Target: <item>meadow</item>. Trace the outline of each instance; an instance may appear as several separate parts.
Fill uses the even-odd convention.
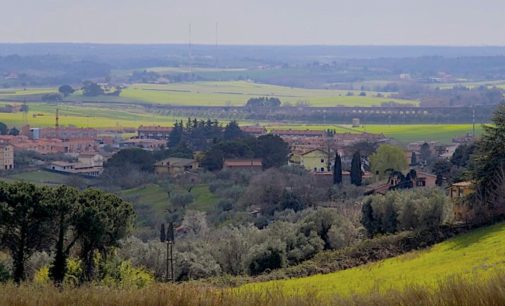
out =
[[[443,283],[455,279],[479,281],[484,282],[489,278],[502,271],[504,267],[505,245],[505,224],[501,223],[496,225],[476,230],[436,245],[428,249],[408,253],[404,255],[359,267],[324,275],[317,275],[303,278],[247,284],[239,288],[239,292],[263,292],[271,290],[280,290],[287,294],[300,295],[317,293],[318,296],[331,296],[337,294],[342,296],[363,295],[372,292],[384,293],[391,290],[401,291],[410,288],[426,288],[433,291]]]

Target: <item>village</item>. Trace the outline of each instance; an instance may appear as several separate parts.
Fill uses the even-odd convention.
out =
[[[117,132],[90,128],[64,127],[57,124],[53,127],[38,128],[27,125],[22,127],[18,135],[0,135],[0,166],[3,171],[24,171],[15,166],[15,155],[21,152],[33,152],[42,156],[53,156],[46,161],[37,160],[36,167],[42,170],[73,176],[83,177],[91,179],[100,177],[104,170],[104,163],[118,152],[125,149],[136,148],[152,152],[167,149],[169,139],[174,127],[158,126],[138,126],[135,135],[127,138]],[[241,131],[251,136],[258,137],[269,134],[279,136],[289,147],[288,165],[303,168],[310,173],[323,185],[332,185],[336,155],[340,158],[343,166],[342,177],[343,184],[351,184],[350,167],[354,151],[358,149],[360,144],[377,146],[381,144],[397,144],[382,134],[360,133],[338,133],[330,130],[320,131],[310,130],[274,129],[269,131],[260,125],[240,126]],[[447,145],[434,141],[416,141],[403,147],[404,157],[411,171],[415,170],[415,175],[407,175],[411,188],[445,186],[448,198],[456,200],[469,194],[472,184],[468,182],[449,183],[442,177],[442,182],[422,162],[413,164],[412,155],[420,156],[422,150],[428,148],[432,157],[438,160],[450,160],[458,146],[472,143],[474,139],[471,135],[453,139],[453,144]],[[369,156],[365,154],[361,156],[361,168],[363,183],[366,187],[364,195],[383,194],[390,190],[398,189],[405,182],[401,182],[403,174],[397,171],[386,177],[371,172]],[[203,170],[201,166],[203,152],[195,151],[192,158],[168,157],[154,163],[154,174],[160,177],[167,176],[175,177],[189,173],[196,175]],[[262,159],[257,158],[223,159],[223,169],[232,169],[262,171],[264,167]],[[61,156],[61,160],[55,160],[54,156]]]

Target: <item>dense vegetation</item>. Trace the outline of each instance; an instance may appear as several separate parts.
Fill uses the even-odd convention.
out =
[[[133,209],[130,204],[111,194],[107,194],[98,190],[90,189],[80,192],[70,187],[62,186],[54,188],[40,187],[27,183],[20,182],[11,184],[5,183],[0,184],[0,239],[1,246],[9,251],[13,261],[13,269],[12,273],[14,281],[18,283],[26,279],[25,265],[27,260],[37,251],[49,250],[53,251],[49,274],[56,285],[63,282],[68,266],[68,258],[74,251],[82,264],[82,278],[77,281],[89,281],[95,279],[95,255],[99,253],[104,257],[122,239],[130,233],[134,215]]]

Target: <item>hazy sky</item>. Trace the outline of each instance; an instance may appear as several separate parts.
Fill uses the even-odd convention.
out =
[[[188,41],[189,24],[192,24],[192,42],[197,43],[215,43],[216,21],[219,25],[219,44],[305,44],[350,45],[360,44],[373,45],[397,44],[410,45],[505,45],[505,0],[6,0],[0,0],[0,42],[89,42],[112,43],[184,43]]]

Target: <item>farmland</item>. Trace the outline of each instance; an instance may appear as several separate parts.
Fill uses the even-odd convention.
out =
[[[29,103],[30,110],[26,115],[22,112],[12,113],[0,113],[0,121],[7,124],[20,127],[25,124],[29,124],[32,126],[53,126],[55,123],[55,117],[56,109],[59,109],[61,125],[73,125],[79,127],[112,128],[125,127],[137,127],[140,125],[149,125],[156,124],[170,126],[176,118],[146,112],[141,108],[133,106],[129,107],[120,107],[108,104],[82,104],[78,105],[72,104],[63,104]]]
[[[148,113],[142,108],[133,106],[129,107],[119,107],[112,104],[102,104],[83,105],[67,104],[62,105],[39,103],[30,103],[30,110],[26,116],[22,113],[0,113],[0,122],[20,127],[25,124],[33,126],[53,126],[55,122],[55,113],[58,106],[60,115],[60,125],[72,125],[80,127],[110,128],[131,127],[135,128],[141,125],[153,125],[172,126],[174,121],[184,118],[172,117],[155,113]],[[453,138],[472,132],[472,124],[443,124],[437,125],[427,124],[405,125],[365,125],[359,128],[354,128],[346,125],[324,124],[282,123],[258,122],[270,130],[280,128],[284,129],[311,130],[319,130],[334,129],[339,133],[359,133],[363,132],[374,133],[381,133],[402,143],[423,140],[434,140],[449,144]],[[476,125],[476,133],[480,134],[482,130],[481,125]],[[257,122],[241,121],[242,125],[252,124]]]
[[[283,102],[294,104],[301,102],[316,106],[333,106],[337,105],[354,106],[366,106],[379,105],[384,102],[410,103],[415,105],[418,101],[396,100],[385,97],[379,98],[375,92],[368,92],[366,97],[359,96],[359,91],[353,92],[353,96],[347,96],[347,91],[335,90],[293,88],[240,81],[231,81],[229,82],[201,82],[168,84],[164,85],[134,84],[123,90],[121,96],[83,97],[80,92],[66,98],[73,103],[54,104],[35,102],[29,103],[30,111],[25,115],[21,113],[0,113],[0,121],[19,127],[27,123],[33,126],[54,126],[54,117],[57,106],[60,111],[60,124],[82,127],[110,128],[131,127],[135,128],[141,125],[156,125],[171,126],[178,117],[164,115],[160,113],[147,111],[141,104],[166,104],[195,106],[200,105],[208,106],[244,105],[249,97],[272,96],[279,97]],[[470,124],[450,124],[438,125],[424,124],[402,125],[365,125],[356,129],[345,125],[325,124],[282,123],[262,122],[254,122],[265,126],[269,129],[278,128],[307,129],[315,130],[334,129],[338,132],[368,133],[382,133],[402,143],[421,140],[434,140],[449,144],[453,138],[473,132]],[[27,98],[50,92],[56,92],[55,88],[29,88],[16,90],[0,90],[0,99]],[[482,131],[481,125],[476,125],[477,135]],[[243,125],[254,123],[241,120]],[[82,103],[82,99],[94,103]]]
[[[367,265],[330,274],[302,278],[245,285],[240,290],[244,292],[261,292],[281,289],[287,294],[300,294],[316,292],[320,295],[333,295],[338,294],[346,296],[353,294],[364,294],[374,291],[384,292],[391,289],[401,290],[412,286],[434,288],[450,278],[459,277],[463,279],[484,279],[503,269],[503,257],[505,253],[505,224],[501,223],[490,227],[479,229],[452,239],[434,246],[426,250],[412,252],[398,257]]]
[[[392,102],[403,104],[418,105],[418,101],[394,99],[389,98],[387,93],[366,92],[366,96],[359,96],[360,91],[333,90],[296,88],[255,83],[244,81],[228,81],[226,82],[202,82],[162,84],[133,84],[123,90],[120,97],[107,96],[95,98],[83,97],[80,91],[65,99],[72,101],[93,100],[111,102],[132,102],[195,106],[224,106],[228,105],[239,106],[244,106],[249,98],[263,96],[277,97],[284,103],[294,104],[299,103],[306,103],[314,107],[349,106],[379,106],[383,103]],[[46,88],[41,89],[31,88],[27,89],[0,90],[0,100],[16,97],[39,95],[58,91],[56,89]],[[376,97],[379,93],[384,97]],[[351,92],[352,96],[347,95]]]
[[[334,130],[338,133],[383,133],[385,136],[390,137],[404,144],[415,141],[432,140],[450,144],[453,138],[463,136],[473,131],[473,126],[470,124],[424,124],[402,125],[364,125],[360,127],[352,127],[349,125],[333,125],[329,124],[323,125],[299,124],[267,124],[267,129],[278,129],[309,130],[325,130],[330,129]],[[482,125],[476,125],[476,134],[479,135],[483,129]]]
[[[249,98],[261,96],[277,97],[284,103],[296,104],[300,102],[307,103],[313,107],[350,106],[378,106],[383,103],[392,102],[406,104],[417,105],[417,101],[392,99],[387,97],[376,97],[376,92],[368,92],[366,96],[358,96],[359,91],[352,92],[354,96],[347,96],[348,91],[338,90],[307,89],[278,86],[241,81],[233,81],[229,82],[203,82],[168,84],[164,85],[134,84],[122,91],[121,97],[152,103],[195,106],[199,105],[208,106],[224,106],[228,105],[239,106],[245,105]]]

